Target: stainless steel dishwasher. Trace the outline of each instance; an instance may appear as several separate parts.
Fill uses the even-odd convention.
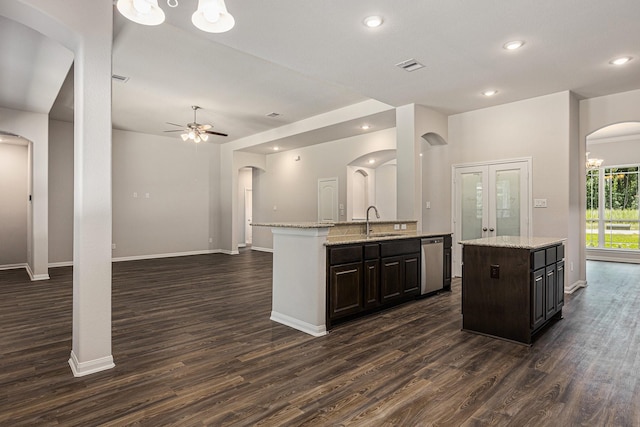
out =
[[[421,241],[421,294],[426,294],[443,289],[443,237],[437,237],[435,238],[423,238]]]

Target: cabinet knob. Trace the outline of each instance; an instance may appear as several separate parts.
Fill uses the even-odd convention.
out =
[[[494,231],[494,228],[490,228],[489,231],[492,232]]]
[[[483,227],[482,230],[482,231],[486,232],[487,231],[487,227]]]

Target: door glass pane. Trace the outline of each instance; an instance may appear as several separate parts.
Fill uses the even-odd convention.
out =
[[[482,173],[466,173],[461,176],[462,181],[461,190],[461,240],[465,240],[474,239],[482,237],[482,220],[483,212],[482,199],[483,195],[482,180]]]
[[[495,188],[496,200],[495,212],[496,218],[496,236],[520,236],[520,170],[502,170],[496,172]]]

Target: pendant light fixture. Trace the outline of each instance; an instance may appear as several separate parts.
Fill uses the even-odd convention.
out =
[[[233,28],[235,24],[235,20],[231,14],[227,10],[224,0],[199,0],[197,10],[192,16],[192,23],[199,29],[206,32],[215,33],[220,33],[228,31]],[[158,5],[158,0],[118,0],[116,5],[118,10],[123,16],[132,21],[144,25],[159,25],[165,21],[165,13]],[[178,7],[178,0],[167,0],[167,6],[172,7]]]

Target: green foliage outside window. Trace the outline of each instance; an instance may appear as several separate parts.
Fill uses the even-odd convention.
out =
[[[600,247],[617,249],[634,250],[640,249],[640,217],[638,184],[639,166],[616,167],[588,170],[586,182],[586,247]],[[602,213],[599,208],[602,200],[603,206]]]

